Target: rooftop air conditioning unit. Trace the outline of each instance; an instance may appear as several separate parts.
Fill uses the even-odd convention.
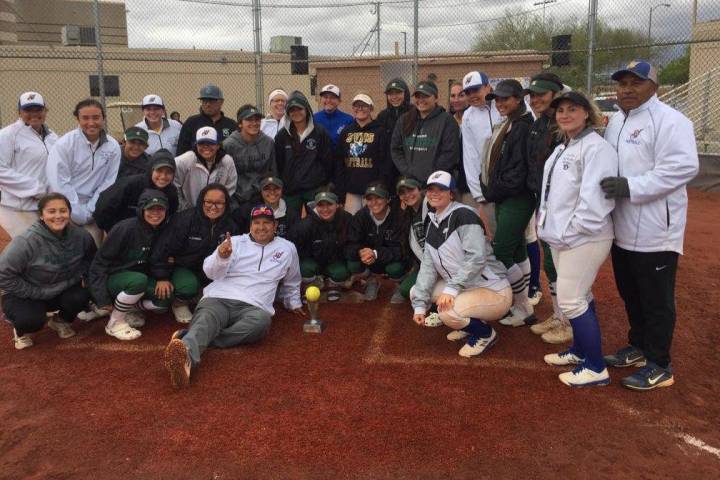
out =
[[[64,25],[61,30],[62,42],[63,46],[95,46],[95,27],[72,25]]]

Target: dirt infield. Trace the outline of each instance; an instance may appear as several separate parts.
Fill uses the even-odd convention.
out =
[[[720,194],[692,191],[685,257],[681,257],[678,280],[678,323],[673,351],[676,384],[670,388],[640,394],[622,388],[619,381],[628,371],[611,371],[613,383],[605,388],[573,390],[558,382],[557,370],[542,363],[543,354],[557,350],[526,330],[496,326],[501,341],[482,358],[467,360],[456,355],[460,345],[445,341],[446,328],[423,328],[413,325],[409,305],[389,306],[390,284],[385,284],[378,302],[371,304],[322,305],[321,312],[329,328],[320,336],[303,335],[301,322],[285,312],[276,316],[268,339],[250,348],[208,351],[187,390],[174,393],[162,365],[162,349],[177,326],[168,316],[151,318],[140,340],[123,344],[104,334],[101,323],[77,324],[78,336],[62,342],[47,328],[35,336],[36,346],[19,352],[13,349],[9,324],[0,325],[0,479],[252,479],[619,478],[717,478],[720,467],[720,380],[712,375],[718,372],[720,261],[718,257]],[[604,267],[595,289],[606,352],[625,344],[626,328],[622,306],[613,283],[610,265]],[[550,311],[547,296],[538,309],[543,319]]]

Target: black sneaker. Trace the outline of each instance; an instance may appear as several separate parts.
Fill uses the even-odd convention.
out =
[[[674,378],[669,368],[665,369],[651,362],[647,362],[647,365],[621,381],[622,385],[630,389],[642,391],[650,390],[661,387],[668,387],[674,384]]]
[[[612,367],[617,367],[621,368],[634,366],[643,367],[647,364],[646,360],[642,351],[633,346],[628,346],[618,351],[614,354],[604,356],[605,364]]]

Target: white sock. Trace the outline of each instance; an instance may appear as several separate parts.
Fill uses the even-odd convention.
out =
[[[140,306],[142,310],[154,312],[158,312],[167,310],[166,307],[160,307],[154,304],[151,300],[146,299],[141,301],[139,306]]]
[[[530,305],[528,295],[528,282],[519,264],[513,264],[508,270],[508,277],[513,293],[513,307],[522,311],[527,315],[531,315],[533,312],[533,307]],[[529,268],[529,263],[526,259],[526,261]]]
[[[117,295],[113,305],[114,307],[107,325],[110,329],[119,321],[125,321],[126,313],[134,307],[140,300],[143,297],[144,293],[134,294],[129,294],[123,291]]]

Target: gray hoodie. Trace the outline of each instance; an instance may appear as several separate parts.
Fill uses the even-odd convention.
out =
[[[96,246],[90,234],[82,228],[69,223],[62,236],[56,236],[39,219],[25,232],[12,240],[0,257],[0,289],[18,297],[39,300],[47,300],[55,297],[69,288],[77,284],[86,277],[89,266],[96,252]]]
[[[259,183],[261,179],[269,175],[277,176],[277,169],[275,155],[274,141],[261,131],[255,141],[251,143],[246,142],[239,131],[235,131],[223,141],[223,150],[233,158],[237,172],[237,186],[234,196],[240,203],[248,202],[260,192]]]

